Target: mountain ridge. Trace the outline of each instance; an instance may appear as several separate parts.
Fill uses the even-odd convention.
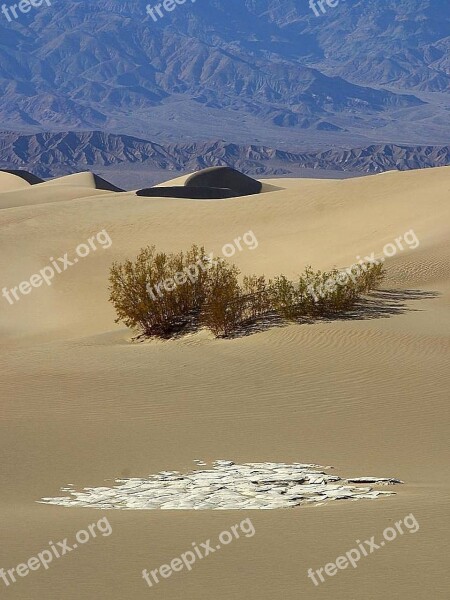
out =
[[[24,169],[44,178],[59,176],[82,170],[96,170],[102,173],[122,171],[119,181],[123,181],[126,170],[140,169],[145,177],[166,175],[170,172],[179,174],[196,171],[206,167],[223,165],[230,166],[250,175],[259,176],[277,176],[298,175],[305,169],[331,171],[355,174],[379,173],[389,170],[406,170],[450,165],[450,146],[424,146],[412,147],[389,144],[375,144],[361,148],[346,149],[332,148],[324,151],[308,152],[277,149],[262,145],[241,145],[221,140],[173,144],[163,144],[126,135],[107,134],[100,131],[50,133],[22,135],[12,132],[0,132],[0,169]],[[127,186],[132,184],[133,176],[128,176]]]
[[[225,137],[239,144],[249,142],[279,147],[284,141],[288,146],[338,144],[352,146],[380,142],[410,144],[445,144],[450,136],[448,113],[450,109],[450,23],[448,5],[444,0],[413,0],[403,1],[347,0],[317,19],[306,3],[300,7],[292,0],[213,0],[180,6],[155,23],[145,12],[146,1],[98,2],[94,5],[86,0],[66,0],[64,6],[55,4],[10,23],[0,20],[0,83],[3,93],[0,111],[0,127],[28,132],[98,129],[167,142]]]

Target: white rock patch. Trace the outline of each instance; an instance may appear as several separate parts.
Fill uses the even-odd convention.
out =
[[[136,510],[140,509],[205,510],[275,509],[342,499],[354,500],[363,499],[372,499],[385,495],[391,495],[395,492],[374,490],[370,487],[358,487],[350,484],[369,483],[373,485],[390,485],[404,482],[390,478],[361,477],[346,479],[325,472],[332,468],[313,464],[257,463],[246,463],[239,465],[227,460],[216,460],[211,469],[193,471],[183,474],[177,471],[164,471],[146,478],[117,479],[113,487],[84,488],[80,493],[68,487],[60,489],[65,492],[70,492],[70,496],[40,499],[41,503],[63,506],[87,507],[102,509],[121,509]],[[196,459],[197,466],[203,462]]]

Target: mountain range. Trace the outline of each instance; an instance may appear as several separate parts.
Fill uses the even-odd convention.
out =
[[[116,184],[132,189],[146,186],[210,166],[228,165],[248,174],[261,177],[282,176],[342,177],[381,172],[394,169],[403,170],[450,165],[450,146],[430,146],[412,147],[384,144],[352,149],[332,149],[314,152],[298,152],[276,149],[261,145],[240,145],[221,141],[194,143],[164,144],[124,135],[109,134],[99,131],[84,132],[67,132],[21,135],[11,132],[0,132],[0,169],[25,169],[40,177],[46,178],[64,175],[81,170],[93,170]]]
[[[133,162],[141,154],[148,163],[153,161],[155,170],[189,168],[192,164],[228,160],[243,167],[247,172],[292,173],[293,164],[331,164],[339,170],[338,155],[357,171],[440,163],[450,140],[450,8],[448,0],[346,0],[317,17],[306,0],[198,0],[180,5],[155,22],[146,12],[147,0],[65,0],[36,8],[9,21],[0,12],[0,127],[4,130],[0,160],[11,169],[27,155],[37,171],[48,175],[93,164],[103,167]],[[379,149],[385,148],[389,155],[383,158]],[[17,136],[14,152],[9,144]],[[359,147],[370,154],[363,159]]]
[[[66,0],[33,10],[10,22],[0,16],[0,85],[2,92],[0,127],[23,132],[97,129],[165,141],[227,139],[239,143],[254,143],[315,149],[337,143],[349,147],[378,141],[414,144],[446,144],[449,136],[450,42],[450,13],[448,0],[346,0],[317,18],[306,1],[282,0],[199,0],[181,5],[156,22],[146,13],[146,1],[138,0]]]

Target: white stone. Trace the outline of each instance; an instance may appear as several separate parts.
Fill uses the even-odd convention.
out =
[[[343,500],[374,499],[383,495],[390,495],[394,492],[376,491],[369,487],[359,487],[347,484],[372,483],[378,485],[391,485],[402,482],[391,478],[362,477],[342,480],[339,476],[327,474],[325,469],[319,465],[298,463],[247,463],[239,465],[227,460],[216,460],[211,469],[191,471],[185,474],[175,471],[162,471],[147,478],[116,479],[113,487],[86,488],[78,492],[67,485],[61,491],[70,493],[69,497],[43,498],[39,502],[53,505],[97,508],[104,510],[118,509],[127,510],[251,510],[289,508],[312,503],[320,505],[330,501]],[[204,462],[197,459],[193,462],[198,464]]]

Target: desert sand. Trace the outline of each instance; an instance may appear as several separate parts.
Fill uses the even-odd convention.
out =
[[[6,588],[0,580],[3,597],[23,600],[178,599],[355,599],[449,600],[449,375],[450,291],[449,196],[450,167],[341,180],[287,179],[266,180],[260,195],[215,201],[139,198],[132,192],[118,194],[95,189],[93,178],[80,174],[32,187],[14,175],[0,174],[0,287],[13,288],[65,253],[73,257],[75,247],[105,229],[113,245],[97,249],[54,278],[51,286],[42,285],[12,304],[0,296],[1,375],[0,566],[7,569],[27,560],[53,541],[68,538],[102,516],[103,511],[38,504],[41,498],[62,495],[61,486],[101,486],[115,478],[142,477],[164,470],[191,470],[195,460],[229,459],[240,463],[269,461],[332,464],[339,476],[389,476],[406,482],[389,497],[265,511],[174,511],[168,510],[106,511],[114,534],[94,541]],[[176,340],[131,343],[133,332],[114,322],[114,311],[108,301],[107,278],[111,262],[134,257],[142,246],[151,244],[168,251],[184,249],[197,242],[219,255],[223,246],[251,229],[258,241],[258,248],[238,251],[232,259],[244,273],[285,274],[292,278],[307,265],[323,269],[349,266],[358,256],[379,255],[384,247],[412,228],[421,244],[415,249],[407,247],[385,262],[388,274],[382,290],[372,296],[369,306],[355,317],[307,324],[290,324],[231,340],[215,339],[205,331]],[[150,589],[141,578],[142,568],[155,569],[190,548],[192,543],[212,538],[248,516],[257,530],[253,537],[237,541]],[[369,539],[412,512],[421,527],[414,535],[406,534],[315,588],[306,572],[325,565],[355,546],[355,540]],[[183,184],[184,176],[162,185]]]

